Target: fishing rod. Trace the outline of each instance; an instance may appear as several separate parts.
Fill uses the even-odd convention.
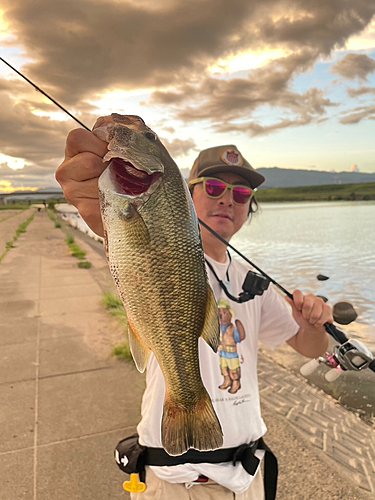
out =
[[[68,114],[71,118],[81,125],[84,128],[89,131],[92,131],[66,109],[50,96],[19,71],[15,68],[9,63],[1,57],[0,58],[1,62],[2,61],[9,67],[19,75],[30,84],[39,92],[41,93],[51,101],[63,111]]]
[[[326,353],[324,357],[312,360],[305,364],[301,369],[301,373],[306,376],[312,373],[321,362],[332,368],[326,375],[327,381],[333,381],[345,371],[351,370],[358,371],[368,368],[375,373],[375,360],[373,355],[369,349],[361,342],[355,339],[350,339],[340,330],[334,325],[329,323],[325,323],[324,328],[340,345],[335,347],[333,354]],[[293,295],[256,265],[227,241],[206,224],[202,220],[198,219],[200,224],[223,243],[234,251],[251,266],[258,270],[258,272],[282,291],[286,295],[293,300]],[[260,292],[253,295],[262,295],[264,286],[258,290]],[[244,291],[246,287],[246,279],[243,287]],[[223,283],[218,280],[221,285]]]
[[[330,355],[326,354],[326,358],[319,358],[319,363],[323,362],[338,371],[354,370],[357,371],[368,368],[375,372],[375,360],[370,350],[361,342],[353,339],[349,340],[344,333],[331,323],[324,323],[325,330],[341,345],[336,348],[334,354]],[[219,240],[238,254],[243,259],[258,271],[267,280],[272,283],[291,299],[293,300],[293,295],[277,282],[252,262],[228,242],[206,224],[198,218],[200,224],[215,236]],[[258,279],[256,273],[249,273],[251,283],[246,285],[246,279],[243,287],[244,291],[238,302],[241,302],[252,299],[256,295],[261,295],[268,287],[267,283]],[[0,58],[3,62],[25,80],[84,128],[91,132],[91,130],[55,100],[0,56]],[[224,290],[230,298],[234,299],[229,293],[224,285]],[[221,280],[217,279],[222,284]]]

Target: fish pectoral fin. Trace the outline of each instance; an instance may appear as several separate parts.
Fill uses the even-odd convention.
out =
[[[207,297],[206,312],[205,321],[203,329],[201,336],[206,342],[213,350],[215,352],[217,352],[220,342],[220,326],[218,314],[217,304],[211,287],[207,284]]]
[[[126,228],[127,240],[134,242],[140,245],[147,245],[150,243],[151,239],[148,229],[143,219],[139,213],[136,207],[130,202],[127,207],[122,209],[121,214],[120,214],[122,218],[127,224]]]
[[[149,348],[144,344],[140,338],[135,332],[129,322],[128,325],[128,332],[129,344],[132,355],[136,366],[139,372],[143,373],[145,370],[150,352],[151,352]]]

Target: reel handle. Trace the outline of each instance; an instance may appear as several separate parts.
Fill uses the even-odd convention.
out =
[[[319,359],[312,359],[306,363],[302,366],[301,365],[300,372],[301,374],[306,377],[310,375],[317,369],[320,364],[320,363]]]

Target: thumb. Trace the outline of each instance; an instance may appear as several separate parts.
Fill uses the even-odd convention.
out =
[[[297,308],[293,299],[292,300],[289,296],[285,296],[286,301],[291,305],[293,311],[296,313],[300,312]]]

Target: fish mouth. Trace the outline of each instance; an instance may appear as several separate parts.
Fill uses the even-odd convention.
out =
[[[108,167],[110,170],[111,178],[118,193],[130,196],[139,196],[147,192],[154,183],[161,177],[162,173],[160,172],[156,172],[149,174],[143,170],[141,170],[135,166],[130,161],[117,158],[112,158],[112,159]]]

